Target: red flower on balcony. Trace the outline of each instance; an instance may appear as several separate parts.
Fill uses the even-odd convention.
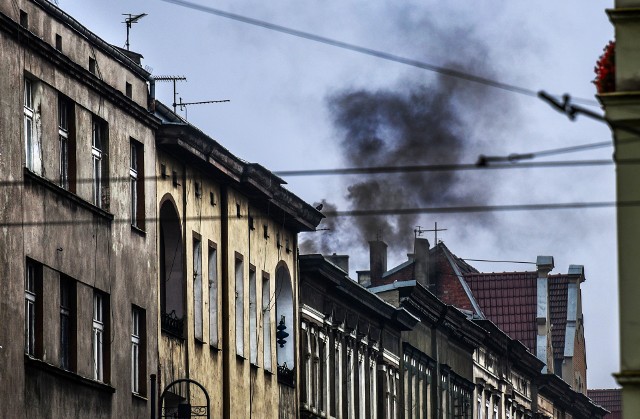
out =
[[[607,93],[615,91],[615,41],[610,41],[604,49],[604,53],[600,56],[594,69],[596,76],[595,80],[592,82],[596,85],[598,93]]]

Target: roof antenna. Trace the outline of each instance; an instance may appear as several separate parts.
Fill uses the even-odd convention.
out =
[[[126,41],[125,46],[128,51],[130,49],[129,34],[132,24],[137,23],[139,20],[147,15],[146,13],[142,13],[137,15],[129,14],[123,14],[123,16],[128,16],[123,23],[127,24],[126,25]]]
[[[177,108],[176,97],[177,93],[176,88],[176,81],[185,81],[187,80],[185,76],[155,76],[154,79],[156,81],[170,82],[169,81],[173,82],[173,103],[172,103],[174,115],[175,114],[177,113]]]
[[[227,99],[223,100],[211,100],[207,101],[191,102],[182,102],[182,97],[179,98],[179,103],[177,104],[180,108],[181,111],[185,111],[185,120],[188,120],[187,106],[194,105],[206,104],[215,103],[220,103],[229,102],[231,101]],[[176,104],[174,102],[174,109]]]

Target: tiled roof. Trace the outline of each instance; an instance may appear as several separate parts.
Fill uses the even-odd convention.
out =
[[[609,411],[609,414],[605,415],[603,419],[622,419],[621,389],[591,389],[587,390],[588,397],[596,404],[601,406]]]
[[[569,277],[565,275],[549,275],[550,314],[550,319],[552,326],[552,340],[554,355],[554,359],[563,359],[564,353],[567,315],[568,293],[568,287]]]
[[[535,354],[537,329],[536,324],[537,295],[537,272],[512,272],[510,273],[468,273],[464,276],[484,315],[512,338],[519,340]]]

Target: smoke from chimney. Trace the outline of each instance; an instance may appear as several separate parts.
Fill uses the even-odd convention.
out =
[[[446,76],[426,74],[419,80],[404,80],[394,89],[343,89],[329,96],[328,104],[346,167],[395,166],[466,163],[474,162],[480,151],[487,152],[477,140],[505,125],[506,115],[515,113],[511,97],[501,91],[482,85]],[[489,202],[492,188],[484,183],[477,172],[444,172],[435,172],[367,175],[346,178],[346,199],[350,209],[385,209],[421,207],[467,205],[480,205]],[[336,230],[314,243],[323,253],[353,251],[356,247],[366,254],[368,241],[379,238],[387,243],[391,252],[400,252],[412,247],[415,225],[429,226],[441,216],[380,216],[354,217],[348,219],[328,220]],[[498,73],[492,69],[487,48],[467,33],[444,34],[445,41],[435,39],[453,54],[460,50],[464,65],[449,63],[442,66],[492,79],[500,79]],[[474,222],[490,223],[492,215],[475,215]]]

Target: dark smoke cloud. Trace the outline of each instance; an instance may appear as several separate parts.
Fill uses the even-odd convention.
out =
[[[340,143],[345,166],[353,167],[467,163],[474,161],[484,144],[478,144],[478,139],[504,126],[505,115],[515,111],[509,95],[486,86],[444,76],[427,74],[419,80],[402,80],[395,89],[342,89],[328,97],[328,105]],[[376,209],[485,204],[491,199],[491,187],[483,182],[481,177],[468,172],[438,172],[377,175],[345,178],[349,209]],[[390,216],[354,217],[333,227],[340,230],[323,238],[316,248],[324,253],[356,250],[355,245],[366,253],[366,243],[379,237],[389,244],[390,251],[398,253],[410,248],[416,225],[429,229],[438,218],[413,215]],[[498,73],[492,68],[487,47],[474,38],[471,30],[457,31],[453,30],[431,38],[435,44],[451,53],[459,52],[465,63],[445,62],[443,66],[493,79],[500,79]],[[474,216],[473,223],[490,225],[493,217],[487,214]],[[462,220],[456,227],[464,228]]]

